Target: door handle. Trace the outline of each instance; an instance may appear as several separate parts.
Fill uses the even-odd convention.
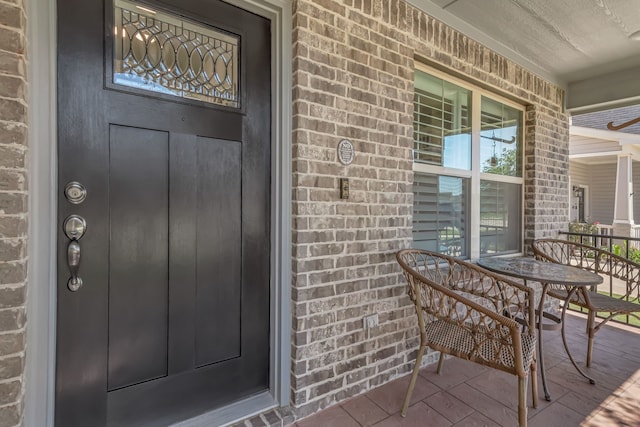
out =
[[[65,234],[70,240],[67,249],[67,262],[71,277],[68,281],[67,285],[70,291],[75,292],[82,286],[83,282],[79,275],[79,271],[81,256],[81,249],[79,241],[84,235],[86,231],[86,221],[81,217],[77,215],[71,215],[66,218],[63,226]]]
[[[70,240],[67,250],[67,256],[68,266],[71,274],[71,278],[68,281],[67,285],[69,289],[74,292],[78,290],[83,284],[82,280],[78,273],[79,271],[81,250],[80,245],[77,240]]]

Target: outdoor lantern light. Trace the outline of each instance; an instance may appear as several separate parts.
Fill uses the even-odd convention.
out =
[[[491,158],[490,159],[490,164],[492,167],[497,165],[496,147],[496,143],[494,140],[493,145],[493,154]]]
[[[576,198],[580,197],[580,187],[574,185],[573,188],[573,193]]]

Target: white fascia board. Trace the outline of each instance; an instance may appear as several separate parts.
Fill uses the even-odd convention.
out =
[[[640,135],[627,133],[618,131],[607,130],[576,126],[571,125],[569,131],[570,135],[577,135],[611,141],[617,141],[621,144],[640,144]]]
[[[598,159],[593,158],[589,159],[570,159],[571,162],[575,162],[579,164],[590,166],[599,165],[613,165],[615,166],[617,162],[617,157],[610,157],[606,158]]]
[[[636,137],[634,138],[629,138],[629,137],[622,139],[619,140],[620,145],[625,146],[631,146],[640,144],[640,135],[632,135]]]
[[[636,145],[626,145],[619,151],[612,151],[589,153],[585,153],[575,154],[569,155],[569,160],[579,160],[588,159],[592,160],[597,158],[601,158],[603,163],[610,163],[612,158],[614,159],[620,156],[631,156],[634,161],[640,161],[640,146]],[[590,162],[590,164],[594,164],[599,162]]]
[[[616,157],[622,154],[625,154],[621,151],[608,151],[604,152],[594,152],[588,153],[572,154],[568,155],[570,160],[576,159],[591,158],[611,156],[616,156]]]
[[[634,160],[640,160],[640,146],[636,144],[632,144],[634,145],[625,145],[622,149],[622,153],[625,154],[631,155]]]

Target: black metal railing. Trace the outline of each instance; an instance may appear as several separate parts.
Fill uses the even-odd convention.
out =
[[[633,257],[632,252],[636,249],[640,248],[640,238],[638,238],[627,236],[617,236],[605,233],[591,233],[569,232],[560,231],[559,234],[567,235],[567,240],[573,241],[605,249],[615,254],[637,262]]]
[[[611,234],[601,233],[592,233],[566,232],[562,231],[558,234],[566,235],[568,240],[597,247],[603,249],[637,263],[640,263],[640,238],[625,236],[616,236]],[[609,274],[609,280],[598,287],[598,292],[604,292],[610,296],[619,297],[626,293],[616,289],[616,279]],[[622,315],[614,317],[614,321],[638,327],[640,327],[636,319],[629,316]],[[585,312],[583,308],[569,306],[569,309],[581,312]],[[604,290],[602,285],[608,285],[608,290]],[[610,231],[609,228],[600,231]],[[625,283],[627,290],[629,285]]]

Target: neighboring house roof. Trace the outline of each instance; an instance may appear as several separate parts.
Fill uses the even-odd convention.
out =
[[[640,105],[634,105],[625,107],[590,113],[581,114],[572,116],[571,121],[572,126],[582,127],[596,129],[607,130],[607,124],[612,121],[615,126],[622,124],[640,117]],[[640,122],[619,130],[620,132],[636,134],[640,134]]]
[[[569,152],[571,160],[589,164],[616,162],[619,154],[630,154],[635,161],[640,161],[640,122],[616,131],[609,130],[606,125],[612,121],[615,127],[640,117],[640,105],[636,105],[603,111],[574,115],[571,119]]]

